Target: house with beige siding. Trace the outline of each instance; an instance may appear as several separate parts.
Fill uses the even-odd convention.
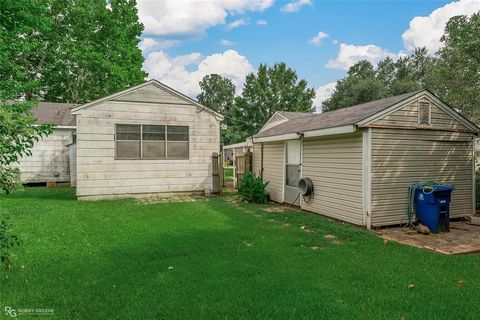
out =
[[[279,113],[274,114],[264,127],[253,138],[253,165],[255,173],[269,183],[267,187],[271,200],[282,203],[293,203],[306,210],[369,228],[374,227],[399,224],[406,221],[409,188],[412,184],[427,181],[435,181],[455,184],[450,207],[450,217],[465,217],[475,212],[475,183],[474,140],[480,132],[479,128],[427,90],[422,90],[329,112],[317,114],[295,113],[287,117]],[[307,177],[312,180],[314,187],[313,195],[307,198],[301,197],[297,188],[299,179]]]
[[[140,85],[78,107],[71,111],[76,118],[76,191],[78,199],[99,199],[123,197],[153,197],[184,193],[200,193],[209,192],[212,188],[212,154],[220,152],[220,127],[223,117],[216,112],[203,106],[186,96],[155,80],[151,80]]]
[[[69,153],[69,146],[74,142],[75,124],[75,119],[71,114],[71,110],[78,105],[64,103],[40,102],[36,106],[32,108],[32,115],[34,116],[36,125],[50,124],[54,126],[53,133],[35,142],[31,150],[31,155],[22,157],[15,167],[20,168],[20,181],[25,184],[69,183],[71,180],[70,163],[72,160]]]

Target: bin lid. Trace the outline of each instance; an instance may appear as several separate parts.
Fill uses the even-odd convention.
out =
[[[434,192],[445,191],[451,191],[455,189],[455,186],[452,184],[441,184],[437,186],[436,186],[434,190]]]
[[[455,188],[456,187],[452,184],[442,183],[434,186],[434,188],[433,192],[450,191],[454,190]],[[430,193],[428,192],[432,191],[432,186],[428,185],[422,186],[424,185],[420,185],[416,187],[416,190],[425,190],[425,192]]]

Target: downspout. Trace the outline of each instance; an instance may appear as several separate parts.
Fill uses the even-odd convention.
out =
[[[260,176],[263,181],[263,175],[264,167],[263,163],[265,162],[263,160],[264,156],[264,144],[265,143],[261,142],[261,161]]]

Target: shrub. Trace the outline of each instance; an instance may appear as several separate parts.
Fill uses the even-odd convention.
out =
[[[268,194],[265,189],[269,182],[265,183],[260,177],[255,177],[251,172],[247,172],[241,180],[240,179],[238,190],[239,194],[241,195],[243,200],[254,203],[262,203],[266,202],[268,198]]]
[[[3,266],[7,269],[11,268],[10,261],[10,250],[12,247],[20,245],[20,239],[16,236],[11,234],[10,230],[10,225],[7,219],[0,218],[0,261]]]
[[[20,170],[17,168],[4,168],[0,167],[0,191],[4,190],[7,195],[11,194],[12,192],[16,190],[21,189],[22,185],[20,181],[19,174],[20,176]]]

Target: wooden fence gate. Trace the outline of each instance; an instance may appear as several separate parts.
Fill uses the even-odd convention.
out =
[[[252,152],[247,151],[249,152],[246,152],[242,155],[236,156],[235,161],[235,166],[234,187],[238,188],[239,183],[241,179],[242,179],[246,172],[251,172],[252,170]]]
[[[212,172],[213,188],[212,193],[217,194],[221,194],[222,188],[224,184],[223,160],[223,154],[213,153],[212,156]]]

